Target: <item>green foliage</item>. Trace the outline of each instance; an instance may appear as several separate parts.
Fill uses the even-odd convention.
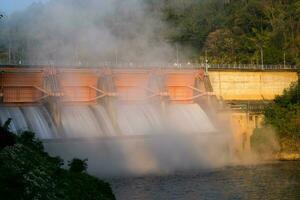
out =
[[[278,142],[278,139],[274,131],[271,126],[265,126],[267,127],[259,128],[255,129],[253,134],[250,139],[251,139],[250,144],[251,142],[251,149],[252,149],[261,154],[267,154],[279,151],[280,150]]]
[[[236,0],[232,1],[216,0],[143,0],[145,9],[145,16],[151,16],[160,17],[163,22],[164,26],[160,26],[155,30],[157,38],[153,38],[153,40],[162,41],[167,41],[173,45],[180,45],[182,53],[186,53],[185,49],[188,49],[189,55],[195,61],[201,61],[207,51],[209,62],[220,63],[261,63],[261,52],[263,50],[264,64],[282,64],[285,58],[287,64],[300,64],[300,4],[298,0],[291,0],[287,1],[277,0],[272,1],[250,0]],[[57,46],[63,46],[69,42],[74,43],[74,41],[69,41],[68,35],[68,31],[61,32],[58,25],[51,22],[42,27],[44,31],[42,33],[37,24],[43,24],[47,17],[42,14],[48,4],[35,4],[30,7],[24,13],[20,12],[13,15],[0,21],[0,62],[7,62],[9,49],[11,50],[11,59],[16,62],[20,59],[27,61],[30,56],[30,50],[36,50],[43,49],[45,38],[55,41]],[[91,14],[92,18],[87,16],[78,9],[77,17],[69,19],[64,25],[69,27],[67,30],[72,30],[77,27],[83,26],[88,21],[95,26],[105,22],[114,34],[123,36],[121,39],[136,37],[140,30],[128,30],[123,28],[129,23],[134,23],[130,17],[122,18],[122,12],[118,13],[121,22],[115,23],[115,16],[109,16],[104,21]],[[84,0],[79,0],[75,3],[69,4],[72,8],[76,6],[80,8],[86,4]],[[86,49],[81,49],[78,56],[82,58],[88,57],[85,52],[91,52]],[[138,29],[144,27],[138,26]]]
[[[279,105],[275,104],[271,105],[266,109],[265,114],[265,120],[266,124],[271,124],[276,130],[280,137],[286,137],[284,136],[291,137],[296,137],[300,138],[300,106],[298,105],[288,105],[287,107],[283,107]]]
[[[60,158],[49,156],[44,150],[42,143],[34,137],[34,133],[30,132],[23,132],[20,136],[14,136],[17,139],[15,144],[6,146],[0,150],[0,194],[1,200],[31,200],[35,199],[40,200],[90,200],[108,200],[115,199],[110,187],[108,184],[83,172],[81,173],[75,173],[72,171],[62,169],[63,162]],[[84,164],[81,169],[87,169],[86,162],[76,159],[71,162],[78,166],[78,163]],[[7,126],[2,126],[0,129],[0,136],[7,133]],[[10,131],[9,134],[14,135]]]
[[[70,168],[69,170],[72,172],[78,173],[85,172],[87,169],[87,159],[83,160],[75,158],[73,160],[68,163],[68,165]]]
[[[299,105],[300,101],[300,89],[298,84],[294,83],[290,86],[290,88],[284,90],[283,95],[279,96],[278,95],[275,99],[275,104],[279,105],[281,107],[288,108],[289,106],[298,105]]]
[[[15,144],[16,142],[16,138],[14,134],[9,131],[9,126],[11,122],[11,119],[9,119],[2,125],[0,125],[0,150],[7,146],[11,146]]]
[[[38,152],[43,152],[44,150],[44,148],[42,142],[36,138],[34,133],[30,131],[25,131],[20,134],[20,135],[17,139],[18,143],[20,143],[26,146],[30,146],[30,147]]]
[[[189,46],[195,50],[198,57],[207,52],[210,62],[221,63],[261,63],[260,52],[263,51],[265,64],[282,64],[285,56],[286,63],[291,64],[297,64],[300,60],[299,47],[300,49],[300,6],[299,1],[295,0],[287,1],[267,1],[251,0],[245,1],[239,0],[233,1],[211,0],[203,0],[201,1],[193,0],[187,1],[167,1],[163,6],[165,20],[170,24],[167,31],[169,39],[173,42],[182,44],[184,46]]]
[[[2,126],[3,129],[7,131],[9,131],[9,126],[12,120],[11,118],[7,119],[7,122],[6,120]]]
[[[61,178],[58,180],[57,185],[60,189],[60,199],[69,200],[84,200],[88,199],[103,200],[110,200],[115,199],[110,188],[109,184],[93,177],[92,177],[85,173],[80,173],[66,172],[61,174]]]
[[[267,127],[272,127],[275,131],[280,142],[281,150],[288,151],[300,151],[300,92],[298,84],[292,84],[290,88],[284,91],[283,95],[277,96],[273,103],[269,104],[265,111],[265,127],[262,128],[255,131],[251,139],[253,143],[251,144],[257,147],[261,141],[259,140],[267,140],[267,133],[269,128]]]
[[[299,92],[300,92],[298,84],[292,84],[290,88],[284,91],[283,95],[276,97],[273,104],[271,104],[266,108],[265,113],[265,123],[273,126],[281,138],[285,137],[300,138],[300,99]]]

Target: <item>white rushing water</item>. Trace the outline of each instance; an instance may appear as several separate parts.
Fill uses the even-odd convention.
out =
[[[198,104],[169,104],[163,111],[159,105],[149,104],[127,104],[123,103],[115,106],[117,128],[114,128],[113,124],[106,110],[102,105],[84,106],[65,106],[62,108],[61,119],[62,128],[59,132],[55,126],[50,115],[47,111],[45,107],[41,106],[7,107],[0,107],[0,120],[3,124],[8,118],[12,118],[11,130],[15,132],[25,130],[30,130],[35,132],[39,138],[44,139],[61,138],[65,137],[70,138],[88,138],[106,136],[116,136],[120,134],[124,136],[129,135],[140,135],[163,134],[175,133],[186,134],[198,134],[216,131],[206,114]]]
[[[22,109],[24,113],[25,119],[26,119],[28,123],[28,127],[29,127],[31,131],[35,132],[39,138],[44,139],[51,139],[56,137],[57,132],[55,128],[54,124],[50,116],[45,108],[41,106],[30,106],[28,107],[23,107]]]
[[[206,114],[198,104],[190,104],[184,105],[174,104],[166,105],[163,110],[159,104],[126,104],[122,103],[115,106],[115,124],[111,120],[106,109],[101,105],[85,106],[87,105],[75,106],[66,105],[62,107],[61,120],[61,125],[57,131],[53,124],[52,119],[44,106],[0,107],[0,117],[1,123],[5,122],[8,118],[12,118],[12,122],[11,127],[12,131],[28,129],[35,132],[40,139],[54,139],[52,140],[44,140],[45,149],[50,155],[62,157],[65,160],[70,160],[74,158],[88,159],[89,173],[101,176],[128,174],[165,173],[179,170],[194,169],[200,167],[217,167],[222,166],[228,161],[228,139],[226,134],[210,133],[215,130]],[[114,137],[119,139],[104,139],[103,137]],[[114,125],[118,126],[115,131]]]
[[[74,138],[97,137],[104,136],[105,134],[101,128],[99,123],[96,117],[92,111],[89,106],[66,106],[62,108],[62,126],[67,137]]]
[[[124,135],[138,135],[162,133],[165,134],[171,133],[190,134],[194,134],[206,132],[211,132],[216,131],[206,114],[198,104],[172,104],[166,107],[165,111],[160,110],[156,107],[152,105],[146,104],[140,104],[136,105],[130,104],[124,104],[118,106],[117,112],[118,116],[118,124],[121,130]]]
[[[25,131],[27,130],[35,132],[39,138],[44,139],[51,139],[56,137],[57,132],[55,127],[49,114],[45,108],[41,106],[25,106],[21,108],[17,107],[0,107],[0,119],[1,123],[3,123],[9,118],[13,119],[10,125],[10,130],[17,133],[21,131]]]
[[[151,105],[147,104],[137,104],[139,105],[131,104],[125,104],[117,106],[117,110],[118,124],[121,131],[123,135],[140,135],[158,133],[156,132],[162,131],[163,127],[163,118],[161,114],[158,109]]]
[[[23,114],[20,109],[21,108],[15,107],[0,107],[0,120],[1,124],[5,123],[5,121],[9,118],[13,119],[12,120],[10,127],[11,131],[18,133],[19,131],[28,130],[28,127],[23,115]]]
[[[105,135],[112,136],[117,135],[116,131],[113,126],[112,122],[104,107],[103,106],[98,104],[98,105],[91,106],[95,114],[96,119],[98,119],[98,123],[99,122],[102,129]]]
[[[197,104],[185,104],[179,105],[173,104],[168,106],[167,113],[167,119],[169,127],[172,130],[181,133],[189,133],[187,134],[195,133],[193,134],[202,133],[212,132],[216,131],[210,120],[206,114],[201,107]]]

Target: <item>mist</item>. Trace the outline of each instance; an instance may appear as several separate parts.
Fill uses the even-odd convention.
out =
[[[51,119],[50,115],[41,115],[41,111],[45,111],[44,107],[3,107],[0,114],[0,121],[4,121],[8,118],[13,118],[12,127],[17,130],[22,131],[17,127],[22,127],[20,121],[24,121],[24,127],[38,134],[37,136],[42,139],[46,151],[53,156],[59,156],[65,160],[65,163],[73,158],[88,159],[88,172],[99,177],[124,176],[133,176],[149,174],[169,174],[177,171],[212,168],[222,167],[231,164],[233,156],[230,149],[232,139],[230,133],[216,127],[201,108],[197,104],[185,105],[176,104],[167,106],[165,116],[159,113],[154,111],[157,107],[152,104],[136,105],[129,105],[125,104],[117,106],[117,125],[120,129],[121,133],[119,133],[112,127],[110,119],[104,115],[105,110],[93,110],[101,105],[87,106],[67,106],[63,107],[62,126],[59,130],[50,125]]]
[[[153,64],[171,62],[176,62],[176,50],[164,36],[163,30],[167,29],[168,25],[164,23],[159,10],[154,11],[148,1],[130,0],[114,0],[110,1],[100,0],[52,0],[47,3],[34,4],[24,11],[18,12],[11,15],[6,23],[9,27],[12,56],[13,63],[32,64],[52,64],[58,66],[91,66],[105,65],[110,66],[122,63]],[[166,105],[169,111],[165,119],[161,119],[159,113],[144,107],[114,105],[119,117],[118,126],[123,133],[121,137],[99,138],[101,134],[106,135],[106,131],[101,132],[101,123],[106,125],[110,129],[107,122],[99,122],[100,117],[94,115],[96,108],[92,111],[88,106],[62,107],[62,125],[68,139],[62,140],[45,141],[45,148],[51,155],[60,156],[65,160],[70,160],[74,157],[88,159],[89,173],[99,176],[126,175],[139,175],[153,173],[171,173],[178,170],[184,170],[225,166],[230,162],[230,134],[224,130],[219,130],[214,127],[201,107],[197,105],[174,105]],[[22,48],[23,54],[19,57],[13,56],[18,49]],[[109,118],[102,115],[103,119]],[[178,6],[175,1],[174,6]]]
[[[88,172],[93,175],[100,177],[129,176],[139,176],[153,174],[171,174],[180,171],[206,169],[213,169],[223,167],[231,164],[232,156],[228,145],[230,136],[220,133],[185,134],[171,133],[165,133],[161,134],[152,132],[152,134],[135,136],[130,136],[115,138],[93,139],[70,140],[61,142],[57,141],[50,141],[44,143],[46,149],[50,154],[55,156],[59,155],[66,161],[73,158],[88,159]]]
[[[166,111],[164,115],[158,111],[159,106],[149,103],[145,104],[120,104],[116,106],[117,112],[117,124],[120,129],[121,133],[99,139],[95,138],[89,138],[87,133],[83,133],[78,140],[70,138],[63,141],[46,141],[45,146],[48,152],[53,155],[58,155],[66,160],[70,160],[74,157],[84,159],[88,159],[88,172],[100,177],[123,176],[137,176],[149,174],[169,174],[178,171],[214,168],[222,167],[230,164],[232,157],[230,147],[231,136],[229,132],[216,128],[200,106],[195,104],[187,105],[179,105],[173,104],[166,106]],[[88,127],[84,130],[87,132],[94,127]],[[81,124],[78,122],[74,121],[70,124]]]
[[[146,63],[169,62],[174,60],[174,51],[172,47],[164,36],[163,31],[168,27],[161,18],[160,11],[152,9],[150,1],[128,0],[114,0],[110,1],[100,0],[51,0],[46,3],[34,3],[25,10],[13,13],[6,21],[7,35],[10,44],[11,52],[11,62],[19,62],[33,64],[80,65],[97,65],[105,63],[111,63],[115,64],[125,62]],[[21,51],[21,55],[14,55],[14,52]]]

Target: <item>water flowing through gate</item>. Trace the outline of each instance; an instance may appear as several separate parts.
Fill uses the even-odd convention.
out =
[[[1,90],[1,110],[0,119],[2,123],[8,118],[12,118],[11,130],[20,131],[28,129],[36,132],[41,139],[100,137],[153,134],[169,132],[193,133],[214,132],[214,127],[201,107],[196,100],[209,93],[195,83],[203,77],[203,71],[189,69],[185,70],[163,69],[156,68],[144,69],[135,68],[131,69],[97,68],[65,68],[43,67],[28,68],[24,67],[7,67],[2,70],[0,86]]]

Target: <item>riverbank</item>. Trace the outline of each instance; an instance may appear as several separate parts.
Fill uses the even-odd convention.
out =
[[[280,152],[276,154],[275,153],[274,158],[275,160],[284,161],[300,161],[300,152]]]
[[[275,154],[275,158],[276,160],[285,161],[291,161],[300,160],[300,139],[296,138],[287,137],[283,137],[279,139],[280,148],[281,150],[277,153]]]

